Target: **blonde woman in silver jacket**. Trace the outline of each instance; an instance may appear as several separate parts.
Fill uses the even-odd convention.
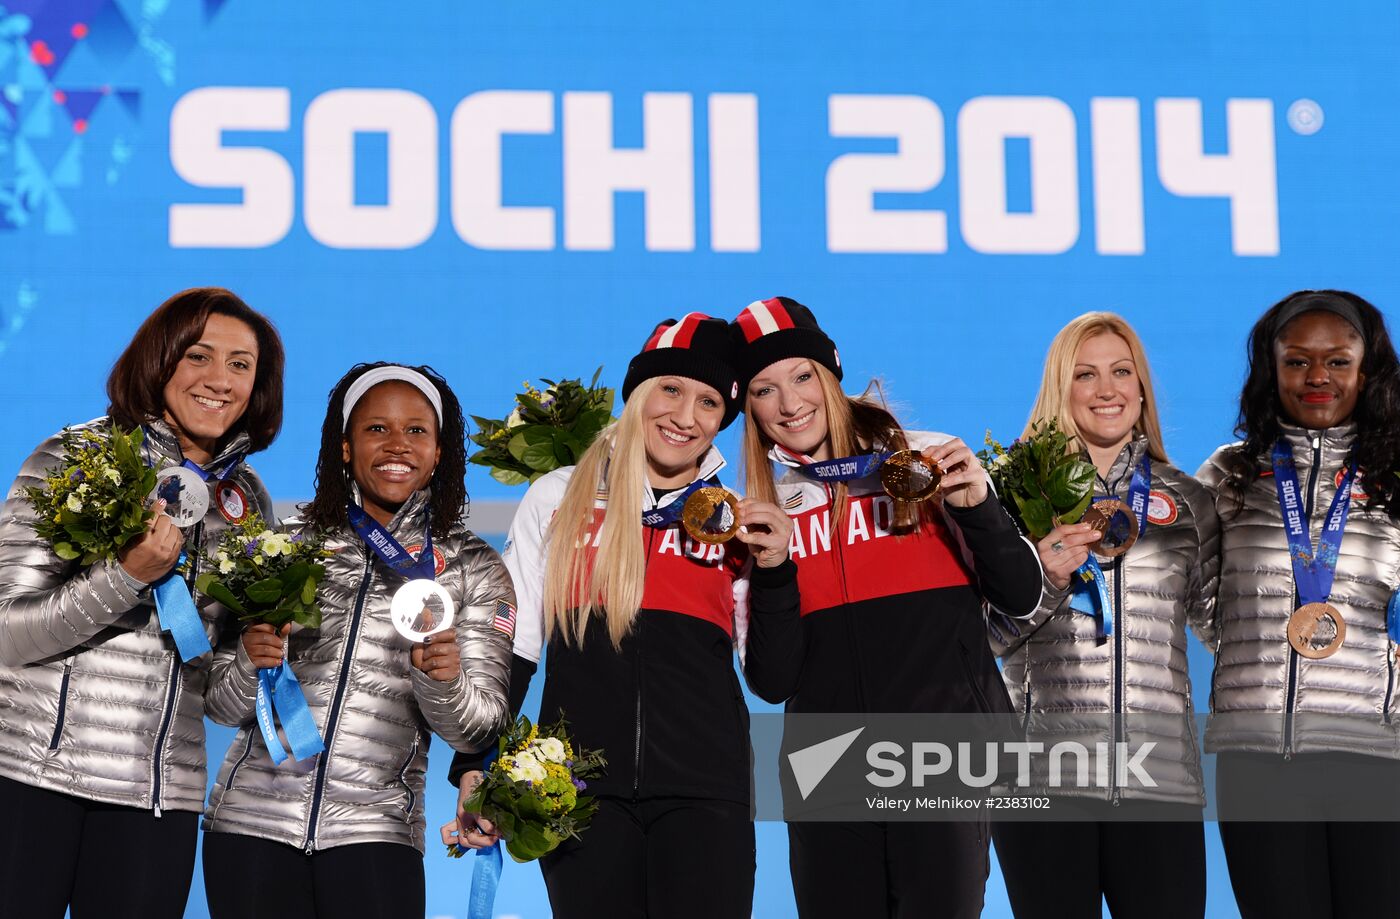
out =
[[[1133,329],[1115,313],[1082,314],[1060,331],[1050,346],[1039,396],[1027,426],[1055,419],[1096,468],[1094,502],[1116,498],[1140,509],[1132,523],[1119,514],[1122,535],[1134,538],[1127,552],[1110,559],[1097,531],[1085,523],[1058,526],[1037,545],[1045,577],[1043,601],[1029,621],[991,618],[993,647],[1004,659],[1003,676],[1033,742],[1077,742],[1090,752],[1087,787],[1071,781],[1050,782],[1048,756],[1031,759],[1033,791],[1053,796],[1049,819],[1058,813],[1075,822],[998,822],[992,834],[1017,919],[1098,915],[1104,898],[1115,919],[1183,919],[1204,914],[1206,878],[1202,810],[1204,799],[1187,658],[1188,627],[1209,647],[1218,567],[1219,522],[1211,497],[1199,483],[1167,461],[1145,349]],[[1075,573],[1093,551],[1102,572],[1107,604]],[[1151,783],[1116,761],[1155,743],[1140,763]]]
[[[177,293],[148,316],[114,366],[108,380],[109,416],[76,427],[98,429],[111,420],[127,430],[144,427],[143,460],[154,468],[190,465],[209,483],[208,513],[182,531],[163,512],[113,560],[86,567],[59,557],[34,531],[35,514],[23,492],[64,461],[59,434],[49,438],[24,462],[0,514],[0,814],[0,915],[38,919],[101,916],[180,917],[184,912],[195,856],[197,821],[206,789],[204,722],[210,655],[184,662],[170,633],[161,630],[150,588],[172,571],[182,551],[191,553],[248,511],[272,512],[266,489],[243,458],[269,445],[281,425],[283,349],[272,323],[226,289],[200,288]],[[221,630],[220,607],[199,602],[205,636],[215,643]],[[187,583],[199,573],[196,560]]]
[[[1381,313],[1351,292],[1297,291],[1268,310],[1251,330],[1248,375],[1240,398],[1239,443],[1222,446],[1198,473],[1215,496],[1222,520],[1222,563],[1219,596],[1220,631],[1206,749],[1216,753],[1221,835],[1235,895],[1244,918],[1387,916],[1395,913],[1394,867],[1400,858],[1400,743],[1397,729],[1395,640],[1400,636],[1400,477],[1400,367]]]
[[[515,598],[507,572],[497,553],[463,526],[465,454],[462,408],[444,380],[429,369],[378,363],[354,367],[333,389],[322,438],[315,496],[293,528],[324,533],[331,552],[319,593],[322,625],[288,635],[263,624],[249,628],[239,646],[220,650],[219,704],[209,706],[210,718],[240,727],[220,771],[205,817],[204,870],[211,917],[345,917],[421,919],[425,910],[423,793],[430,736],[435,733],[457,752],[474,753],[493,739],[506,717]],[[254,717],[258,668],[281,666],[285,648],[326,749],[304,760],[274,764]],[[441,631],[410,624],[409,633],[432,632],[421,642],[402,635],[391,614],[391,599],[412,577],[436,583],[451,598],[456,614]]]

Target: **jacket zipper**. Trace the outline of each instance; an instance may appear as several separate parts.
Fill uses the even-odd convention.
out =
[[[180,685],[179,673],[182,662],[178,651],[169,651],[171,663],[166,701],[154,751],[152,797],[154,814],[158,819],[162,813],[162,763],[165,745],[173,718]],[[199,574],[200,555],[198,550],[202,543],[204,525],[202,521],[194,526],[192,538],[194,551],[189,554],[190,569],[186,579],[187,585],[193,585]]]
[[[1298,661],[1299,654],[1289,643],[1289,666],[1286,691],[1284,722],[1283,752],[1285,760],[1291,760],[1294,729],[1293,721],[1296,704]],[[1313,511],[1316,504],[1316,491],[1322,451],[1322,442],[1325,431],[1320,433],[1313,439],[1313,458],[1309,476],[1304,514],[1308,524],[1309,539],[1311,536]],[[1294,603],[1296,607],[1301,604],[1295,577]]]
[[[247,733],[244,749],[231,768],[225,787],[225,793],[234,788],[237,772],[249,757],[251,753],[256,732],[250,729]],[[209,815],[211,820],[217,819],[217,807]]]
[[[408,755],[398,772],[398,780],[408,794],[406,813],[411,816],[416,806],[416,794],[406,781],[405,775],[412,763],[421,742],[421,734],[416,734]]]
[[[66,718],[66,703],[74,660],[70,657],[65,663],[61,680],[57,714],[55,726],[48,749],[54,751],[58,750]]]
[[[1024,645],[1025,651],[1023,665],[1023,679],[1022,683],[1024,710],[1022,730],[1023,735],[1028,734],[1033,702],[1033,694],[1031,676],[1030,642],[1028,642]]]
[[[1387,724],[1391,723],[1391,709],[1395,679],[1396,659],[1396,646],[1394,642],[1390,642],[1387,651],[1387,687],[1383,707],[1383,723]]]
[[[304,850],[308,856],[315,851],[315,836],[335,731],[344,697],[350,669],[353,665],[355,648],[367,593],[373,577],[373,557],[366,548],[363,573],[346,639],[340,671],[324,731],[326,749],[319,756]]]
[[[1114,637],[1113,668],[1114,674],[1112,723],[1113,727],[1113,741],[1110,751],[1110,776],[1111,804],[1116,807],[1120,805],[1121,792],[1116,769],[1120,743],[1126,741],[1122,724],[1125,689],[1124,685],[1123,590],[1124,556],[1119,556],[1111,567],[1114,583],[1113,599],[1114,609]]]

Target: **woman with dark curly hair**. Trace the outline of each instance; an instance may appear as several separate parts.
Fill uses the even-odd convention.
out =
[[[211,719],[241,728],[225,759],[206,811],[204,857],[206,894],[212,917],[423,917],[423,791],[430,737],[434,732],[455,750],[474,753],[494,737],[505,716],[515,599],[505,567],[496,552],[466,528],[464,423],[460,404],[444,379],[429,368],[382,364],[356,365],[332,390],[322,436],[315,495],[300,520],[288,521],[293,532],[320,531],[331,553],[319,594],[322,624],[287,636],[268,625],[252,626],[239,644],[219,649],[218,704],[209,704]],[[281,666],[284,655],[293,663],[326,750],[303,761],[275,764],[254,718],[259,669]],[[401,590],[424,587],[442,603],[448,625],[396,627],[390,603]]]
[[[1400,824],[1396,820],[1400,765],[1396,728],[1395,587],[1400,580],[1400,373],[1384,319],[1374,305],[1347,291],[1297,291],[1269,309],[1253,327],[1237,430],[1243,441],[1218,448],[1197,476],[1215,495],[1222,525],[1222,558],[1218,600],[1219,634],[1207,751],[1220,753],[1216,772],[1223,838],[1235,894],[1245,918],[1381,915],[1393,910],[1392,868],[1400,854]]]

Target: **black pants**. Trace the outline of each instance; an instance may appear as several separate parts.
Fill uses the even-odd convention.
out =
[[[1294,821],[1245,822],[1221,819],[1220,827],[1233,891],[1243,919],[1346,919],[1392,915],[1397,911],[1396,865],[1400,865],[1400,822],[1327,820],[1327,816],[1354,806],[1345,793],[1358,790],[1377,796],[1374,814],[1400,801],[1400,762],[1342,754],[1303,754],[1286,761],[1277,754],[1221,753],[1217,761],[1217,787],[1222,813],[1249,814],[1270,802],[1257,800],[1260,795],[1273,795],[1275,804],[1310,819]]]
[[[388,843],[366,843],[328,848],[309,855],[289,845],[243,835],[211,832],[204,835],[203,864],[206,895],[211,919],[422,919],[425,913],[425,887],[422,855],[411,846]]]
[[[1066,822],[996,822],[992,837],[1016,919],[1072,919],[1101,916],[1104,898],[1114,919],[1189,919],[1204,916],[1206,905],[1206,859],[1201,808],[1178,805],[1124,802],[1115,808],[1107,802],[1074,801],[1077,814],[1103,819]],[[1153,817],[1134,821],[1133,816]]]
[[[611,919],[750,919],[755,873],[755,846],[753,826],[747,805],[707,799],[658,798],[632,802],[604,796],[582,838],[568,841],[540,861],[555,919],[607,917]]]
[[[981,913],[989,867],[987,822],[901,822],[879,823],[789,822],[790,870],[799,914],[804,919],[844,919],[860,917],[975,919]]]
[[[185,811],[166,811],[157,819],[152,811],[90,801],[0,778],[0,916],[30,919],[61,919],[69,909],[73,919],[180,919],[184,913],[194,865],[199,814]]]

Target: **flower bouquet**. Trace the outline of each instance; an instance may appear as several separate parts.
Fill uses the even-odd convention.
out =
[[[1096,469],[1069,448],[1070,439],[1053,418],[1045,422],[1033,424],[1031,434],[1013,441],[1009,448],[1004,447],[987,432],[985,439],[987,448],[976,454],[989,474],[998,496],[1013,518],[1032,539],[1041,539],[1058,524],[1078,522],[1091,503]]]
[[[279,627],[290,621],[307,628],[318,628],[322,617],[315,593],[326,570],[319,560],[330,555],[319,537],[300,532],[291,535],[273,532],[258,513],[252,511],[245,520],[225,531],[213,554],[204,557],[208,570],[196,578],[196,589],[223,605],[245,622],[265,622]]]
[[[597,386],[601,366],[586,388],[579,379],[556,381],[541,379],[546,388],[542,391],[525,382],[525,392],[517,394],[515,407],[506,418],[499,420],[470,416],[480,430],[469,438],[481,448],[470,457],[470,462],[489,467],[493,478],[509,486],[531,482],[553,469],[575,464],[594,439],[611,421],[614,393],[611,388]]]
[[[300,531],[292,535],[272,531],[255,511],[223,534],[212,555],[204,557],[211,570],[196,577],[196,588],[233,612],[244,622],[267,623],[279,628],[290,622],[305,628],[319,628],[322,614],[315,594],[326,570],[319,560],[331,555],[318,535]],[[325,746],[291,666],[285,658],[279,667],[259,668],[255,713],[272,762],[280,765],[287,757],[273,721],[274,709],[280,721],[294,759],[300,761],[323,751]]]
[[[57,556],[89,565],[104,559],[114,559],[123,546],[144,532],[153,514],[146,506],[146,499],[155,486],[157,473],[143,462],[139,452],[145,436],[139,427],[128,434],[113,422],[101,428],[67,429],[61,435],[63,463],[47,471],[41,485],[25,487],[24,494],[36,513],[35,533],[50,542]]]
[[[523,715],[500,738],[497,757],[487,769],[481,782],[463,804],[464,811],[480,814],[494,823],[514,861],[525,863],[547,854],[568,838],[576,838],[583,831],[597,806],[593,798],[584,794],[588,779],[601,773],[607,764],[601,752],[574,749],[564,719],[551,726],[535,726]],[[465,851],[455,844],[448,846],[448,854],[459,858]]]

